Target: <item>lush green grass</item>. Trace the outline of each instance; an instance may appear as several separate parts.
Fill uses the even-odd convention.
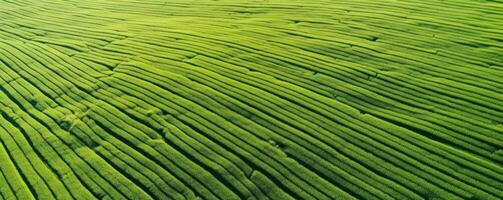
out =
[[[0,199],[296,199],[503,199],[503,2],[475,0],[376,0],[256,0],[252,1],[224,0],[113,0],[0,0]]]

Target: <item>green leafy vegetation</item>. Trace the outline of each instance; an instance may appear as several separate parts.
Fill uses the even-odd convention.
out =
[[[0,199],[272,199],[503,199],[503,1],[433,0],[267,0],[255,1],[219,0],[113,0],[0,0]]]

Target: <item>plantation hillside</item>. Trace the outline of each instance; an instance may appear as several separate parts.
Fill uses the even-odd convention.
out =
[[[317,200],[334,199],[503,199],[503,2],[499,0],[82,0],[0,0],[0,199],[119,199],[223,199]]]

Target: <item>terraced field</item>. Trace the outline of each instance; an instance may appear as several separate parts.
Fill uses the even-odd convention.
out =
[[[0,199],[272,199],[503,199],[503,3],[496,1],[468,0],[255,0],[166,0],[0,0]]]

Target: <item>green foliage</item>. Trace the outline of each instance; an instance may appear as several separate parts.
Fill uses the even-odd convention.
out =
[[[503,199],[503,81],[502,6],[494,1],[343,0],[293,1],[179,0],[117,1],[59,1],[0,1],[0,199],[328,199]]]

